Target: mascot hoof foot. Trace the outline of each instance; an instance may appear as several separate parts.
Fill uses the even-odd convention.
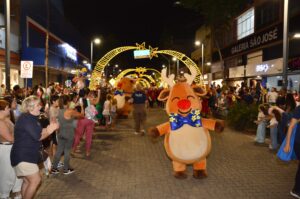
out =
[[[178,179],[186,179],[187,177],[187,176],[184,171],[178,171],[176,172],[175,170],[174,175],[174,177]]]
[[[194,170],[193,173],[193,177],[196,179],[201,179],[209,177],[208,176],[207,172],[205,171],[207,170]]]
[[[224,131],[225,123],[223,120],[217,120],[215,127],[215,132],[220,133]]]
[[[157,128],[155,127],[151,127],[147,130],[148,132],[148,133],[151,137],[155,138],[159,137],[159,132]]]

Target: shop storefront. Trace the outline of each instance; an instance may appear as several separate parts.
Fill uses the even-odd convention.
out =
[[[204,85],[211,85],[212,78],[212,74],[210,73],[206,73],[208,74],[204,74],[203,77]]]
[[[19,74],[19,70],[15,69],[10,69],[10,84],[12,89],[15,85],[21,85],[19,84],[23,81],[20,81]],[[5,68],[6,67],[2,66],[0,72],[1,85],[2,84],[6,85],[6,79]]]
[[[245,66],[243,65],[241,66],[240,66],[229,68],[229,79],[228,83],[230,87],[231,86],[235,87],[237,85],[241,86],[241,83],[245,81],[244,80],[245,74],[244,76],[245,70]]]
[[[247,85],[251,87],[252,85],[253,87],[253,82],[257,82],[257,81],[261,82],[262,86],[263,86],[269,89],[272,87],[276,87],[276,88],[280,89],[282,85],[282,81],[283,63],[283,58],[278,58],[280,59],[276,59],[267,61],[257,64],[247,64],[246,67],[246,71]],[[280,80],[281,77],[281,82]]]
[[[222,62],[215,62],[217,63],[213,63],[211,66],[212,81],[210,82],[213,84],[222,86],[222,82],[224,79],[224,63]]]
[[[218,71],[220,72],[216,72],[212,74],[212,84],[219,85],[222,87],[223,77],[224,79],[224,72],[222,71]]]

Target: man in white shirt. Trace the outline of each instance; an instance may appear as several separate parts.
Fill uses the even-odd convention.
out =
[[[270,92],[268,92],[267,97],[267,102],[272,105],[275,105],[277,97],[278,97],[278,92],[277,94],[276,88],[272,87]]]

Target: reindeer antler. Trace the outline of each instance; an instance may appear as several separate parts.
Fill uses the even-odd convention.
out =
[[[173,81],[175,77],[174,73],[173,75],[172,73],[168,78],[167,75],[167,69],[162,69],[161,76],[162,80],[167,83],[170,87],[173,87],[174,86],[174,82]]]
[[[195,68],[190,68],[191,74],[192,75],[190,75],[186,73],[184,73],[184,77],[187,79],[187,83],[190,85],[191,85],[197,74],[197,72]]]

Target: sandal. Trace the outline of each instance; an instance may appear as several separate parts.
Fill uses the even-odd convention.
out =
[[[73,152],[77,153],[81,153],[82,151],[79,149],[77,149]]]

